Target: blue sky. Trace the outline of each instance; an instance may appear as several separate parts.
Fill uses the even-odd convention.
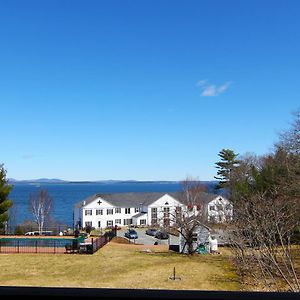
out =
[[[299,109],[300,97],[300,1],[266,1],[211,0],[203,1],[113,1],[65,1],[19,1],[13,0],[0,2],[0,76],[1,134],[0,160],[8,171],[7,176],[18,179],[29,179],[45,177],[72,180],[128,179],[145,180],[180,180],[190,175],[201,180],[212,180],[216,174],[215,163],[222,148],[230,148],[241,154],[252,151],[259,155],[268,152],[278,137],[278,132],[289,127],[293,111]]]

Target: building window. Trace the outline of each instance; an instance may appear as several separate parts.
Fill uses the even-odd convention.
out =
[[[121,224],[121,219],[116,219],[115,222],[115,224]]]
[[[113,209],[107,209],[107,215],[112,215],[113,213]]]
[[[101,228],[101,221],[98,221],[98,228]]]
[[[132,219],[124,219],[123,222],[124,225],[131,225],[132,223]]]
[[[97,209],[96,211],[96,215],[103,215],[103,210],[101,209]]]
[[[92,211],[90,208],[89,210],[85,210],[85,214],[86,216],[91,215],[92,215]]]
[[[164,210],[164,218],[169,218],[169,216],[170,208],[168,207],[164,207],[163,212]]]
[[[115,208],[115,213],[118,214],[116,213],[121,213],[121,208]]]
[[[164,226],[170,226],[170,219],[168,218],[164,218],[163,222],[164,224]]]
[[[192,236],[192,240],[193,242],[197,242],[198,241],[198,237],[197,233],[193,233]]]
[[[176,217],[180,217],[182,214],[182,208],[180,207],[176,207],[175,214],[176,212]]]
[[[151,210],[151,214],[152,218],[157,218],[157,208],[152,208]]]
[[[85,223],[85,227],[89,227],[88,226],[92,227],[92,222],[90,221],[86,221]]]
[[[125,214],[130,214],[130,208],[125,208]]]
[[[209,209],[210,211],[214,211],[215,210],[215,206],[210,206]]]
[[[157,225],[158,223],[158,222],[157,218],[152,218],[151,221],[151,225]]]
[[[107,223],[107,227],[113,226],[113,220],[108,220]]]
[[[135,213],[139,212],[139,208],[135,208]]]
[[[140,225],[146,225],[146,220],[145,219],[141,219],[140,221]]]

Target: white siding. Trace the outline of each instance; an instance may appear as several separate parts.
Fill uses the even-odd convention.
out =
[[[208,221],[213,221],[219,223],[224,222],[231,219],[233,214],[233,208],[229,200],[221,196],[217,196],[217,197],[208,203],[207,207]]]
[[[169,214],[170,224],[171,227],[174,223],[174,219],[176,207],[183,207],[184,205],[180,202],[174,198],[167,194],[166,194],[148,206],[148,224],[154,226],[152,217],[153,217],[152,209],[156,209],[157,213],[157,219],[158,223],[160,226],[164,226],[164,222],[166,214]],[[169,212],[166,210],[169,209]]]

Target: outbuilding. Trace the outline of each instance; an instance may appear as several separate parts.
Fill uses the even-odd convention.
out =
[[[192,252],[200,253],[205,252],[209,253],[210,251],[210,235],[211,229],[207,226],[198,222],[199,223],[194,229],[192,233]],[[179,236],[179,252],[181,253],[188,254],[189,252],[189,246],[185,237],[187,233],[183,231],[181,232]]]

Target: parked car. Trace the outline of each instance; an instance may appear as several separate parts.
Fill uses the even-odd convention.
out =
[[[150,228],[146,230],[146,234],[151,236],[155,236],[155,235],[157,231],[158,230],[154,228]]]
[[[155,235],[155,238],[160,239],[167,239],[169,238],[169,234],[167,232],[161,231],[157,231]]]
[[[137,239],[138,237],[137,232],[135,230],[131,229],[129,229],[129,230],[125,232],[124,236],[130,239]]]

